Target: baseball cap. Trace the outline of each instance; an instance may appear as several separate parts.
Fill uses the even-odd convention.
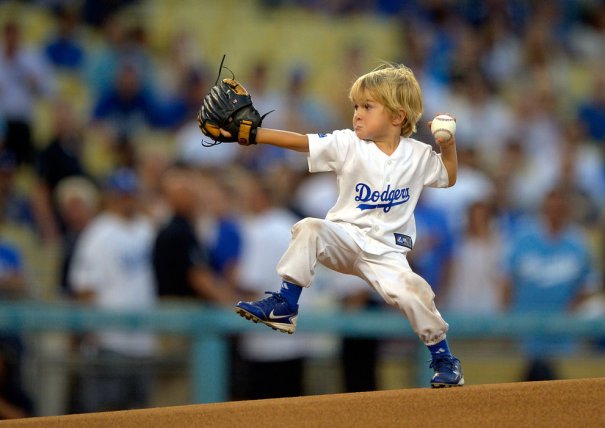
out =
[[[138,179],[136,173],[132,169],[126,168],[120,168],[110,173],[105,182],[105,186],[106,190],[118,193],[135,193],[138,189]]]

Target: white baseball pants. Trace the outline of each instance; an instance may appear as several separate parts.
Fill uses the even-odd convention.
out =
[[[445,338],[448,325],[443,319],[434,304],[434,293],[427,282],[412,271],[404,253],[390,252],[383,255],[375,255],[363,252],[350,235],[336,223],[327,220],[312,218],[307,218],[292,226],[292,240],[277,266],[277,272],[285,280],[308,288],[312,283],[315,265],[319,262],[328,268],[342,273],[356,275],[371,285],[389,305],[394,305],[404,314],[419,337],[426,345],[436,344]]]

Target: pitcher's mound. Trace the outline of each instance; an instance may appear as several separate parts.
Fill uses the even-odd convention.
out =
[[[115,412],[26,419],[10,422],[6,426],[73,427],[214,427],[263,428],[280,427],[441,427],[449,426],[472,427],[605,427],[605,378],[592,379],[468,386],[448,389],[414,389],[314,396],[294,398],[219,403]]]

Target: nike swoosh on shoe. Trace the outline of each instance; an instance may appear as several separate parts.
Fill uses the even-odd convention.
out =
[[[269,315],[269,319],[274,320],[286,319],[289,320],[292,316],[292,314],[282,315],[276,315],[275,316],[274,311],[273,309]]]

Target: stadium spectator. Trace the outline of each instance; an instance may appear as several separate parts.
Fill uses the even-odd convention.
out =
[[[96,218],[90,222],[82,233],[76,245],[68,278],[79,301],[94,307],[111,310],[144,310],[154,308],[156,297],[150,253],[154,235],[151,222],[139,213],[139,203],[137,199],[138,181],[134,171],[119,168],[109,176],[105,183],[106,206]],[[153,355],[155,347],[154,336],[147,332],[139,330],[131,332],[103,331],[84,340],[82,347],[84,355],[92,356],[93,363],[97,358],[106,363],[89,367],[81,379],[80,407],[83,412],[104,411],[146,407],[149,403],[151,389],[151,378],[148,368],[144,363],[144,359]]]
[[[217,175],[210,170],[202,171],[198,185],[201,190],[201,209],[196,222],[196,231],[201,241],[208,248],[210,264],[214,272],[226,281],[234,289],[236,285],[237,267],[242,249],[242,235],[236,204],[236,193],[232,187],[233,183],[229,181],[230,171],[225,171],[222,175]]]
[[[259,298],[266,289],[267,285],[279,278],[275,270],[275,265],[288,245],[290,238],[290,229],[297,220],[290,212],[272,202],[271,187],[266,183],[243,176],[238,182],[239,197],[243,211],[242,224],[243,246],[238,271],[238,285],[242,292],[250,298]],[[251,332],[240,336],[238,350],[244,365],[244,369],[240,379],[241,399],[257,399],[298,396],[304,395],[304,377],[305,361],[313,349],[309,337],[303,334],[289,335],[271,335]],[[312,307],[312,299],[306,303]]]
[[[163,188],[166,199],[172,210],[172,218],[159,230],[153,245],[153,264],[159,297],[195,298],[215,304],[228,305],[232,304],[236,298],[232,292],[212,271],[208,249],[201,244],[196,234],[195,224],[200,208],[200,190],[197,186],[198,181],[197,172],[189,169],[173,167],[164,174],[163,181]]]
[[[598,75],[595,80],[594,86],[591,91],[591,96],[580,105],[578,109],[578,118],[585,127],[589,137],[600,146],[602,150],[605,150],[605,77],[602,75]]]
[[[414,271],[426,279],[436,293],[440,294],[440,290],[445,289],[449,279],[451,261],[455,245],[455,240],[446,213],[442,208],[428,205],[425,201],[425,197],[421,196],[415,211],[415,218],[418,237],[413,249],[409,254],[409,261]]]
[[[36,172],[37,178],[32,197],[33,205],[35,209],[36,218],[42,237],[47,240],[57,239],[64,233],[64,223],[57,206],[56,201],[52,197],[57,185],[62,179],[72,176],[88,176],[83,160],[83,139],[81,125],[76,117],[73,106],[68,101],[58,101],[53,104],[52,117],[52,127],[50,141],[46,146],[37,156],[36,165]]]
[[[489,201],[476,201],[469,205],[467,212],[465,231],[461,238],[457,241],[456,249],[452,253],[451,274],[444,292],[443,309],[451,312],[491,314],[501,313],[501,298],[502,260],[504,253],[504,242],[495,222],[493,207]]]
[[[565,190],[561,188],[553,188],[543,200],[541,212],[537,218],[522,231],[513,237],[506,260],[504,284],[504,306],[514,313],[537,314],[563,314],[568,313],[583,300],[597,290],[598,285],[592,259],[584,236],[574,223],[570,223],[570,206]],[[528,362],[524,379],[529,380],[549,380],[560,377],[552,359],[569,353],[575,349],[575,342],[567,337],[534,335],[523,341],[522,346]]]
[[[460,235],[464,228],[464,220],[468,206],[474,201],[487,199],[493,194],[494,188],[493,180],[481,169],[481,165],[476,148],[472,146],[465,146],[463,142],[458,149],[458,172],[456,185],[445,192],[440,192],[439,189],[428,188],[423,191],[424,202],[427,206],[436,208],[447,214],[447,218],[450,229],[455,239]]]
[[[381,339],[371,338],[343,337],[340,343],[340,360],[342,364],[342,375],[345,392],[351,392],[372,391],[378,389],[378,368],[380,347],[382,343]],[[340,304],[344,310],[351,311],[374,309],[385,306],[377,293],[364,281],[352,275],[344,275],[330,270],[319,264],[316,268],[316,282],[315,286],[325,294],[332,291],[334,295],[329,297],[335,304]],[[293,195],[291,209],[301,217],[309,217],[324,218],[337,199],[336,176],[330,172],[308,174],[301,182]]]
[[[454,112],[458,123],[456,134],[462,145],[472,145],[477,152],[478,160],[481,165],[485,165],[490,169],[497,165],[502,155],[505,144],[512,136],[514,127],[512,112],[508,106],[497,97],[493,97],[494,88],[477,69],[467,72],[457,78],[461,82],[455,82],[452,86],[454,90],[449,98],[444,102],[440,102],[441,110]]]
[[[0,150],[0,215],[4,221],[23,226],[29,229],[33,232],[36,230],[36,225],[33,208],[30,200],[17,185],[18,165],[15,157],[11,152]]]
[[[75,8],[64,5],[55,6],[54,12],[57,23],[57,32],[48,38],[45,47],[45,54],[48,62],[54,66],[57,70],[77,74],[83,71],[86,59],[86,52],[81,40],[79,14]]]
[[[88,49],[85,76],[85,80],[94,98],[98,97],[101,93],[112,87],[124,65],[129,64],[136,68],[140,74],[141,85],[148,91],[155,86],[155,67],[153,58],[146,43],[145,33],[141,27],[134,27],[127,25],[124,17],[119,14],[112,14],[105,19],[102,24],[101,39],[99,43],[90,45]]]
[[[34,161],[35,149],[33,135],[32,124],[36,102],[41,98],[50,96],[54,83],[54,77],[52,72],[41,53],[34,48],[30,49],[22,46],[21,28],[17,21],[8,21],[4,22],[2,46],[0,48],[0,110],[5,122],[3,145],[5,149],[13,154],[19,164],[29,164]]]
[[[111,142],[115,143],[121,138],[130,138],[148,127],[160,126],[162,119],[159,115],[158,105],[151,90],[143,86],[141,78],[141,70],[133,63],[121,63],[113,84],[101,92],[95,103],[93,114],[94,122],[102,125]]]
[[[163,174],[169,167],[173,159],[161,150],[140,150],[133,154],[134,158],[132,164],[136,171],[140,181],[140,189],[139,193],[142,201],[142,208],[145,212],[149,216],[156,226],[161,224],[167,220],[171,214],[170,208],[162,191],[162,180]]]
[[[58,182],[52,197],[56,201],[58,212],[63,222],[62,245],[62,259],[60,268],[59,281],[61,293],[65,296],[74,297],[74,287],[70,280],[69,273],[77,241],[81,234],[98,213],[100,202],[100,196],[96,185],[87,178],[80,176],[69,176]]]
[[[599,208],[605,205],[605,162],[598,149],[594,144],[588,143],[583,127],[577,121],[573,120],[563,126],[563,143],[558,176],[566,190],[569,198],[571,198],[572,213],[572,219],[585,227],[590,228],[597,226],[599,221]]]

